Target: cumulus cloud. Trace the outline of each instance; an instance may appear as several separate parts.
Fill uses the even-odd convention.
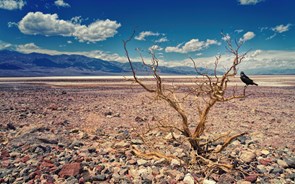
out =
[[[141,41],[145,41],[145,38],[151,36],[160,36],[160,33],[157,33],[149,31],[142,31],[144,32],[140,32],[138,36],[135,37],[135,39]]]
[[[228,33],[222,37],[222,40],[227,41],[231,39],[230,35]]]
[[[168,52],[185,53],[187,53],[202,50],[209,47],[211,45],[220,45],[220,43],[215,40],[212,40],[208,39],[205,41],[201,41],[198,39],[192,39],[184,44],[180,44],[175,47],[170,46],[165,48],[165,51]]]
[[[22,9],[23,7],[26,3],[25,1],[21,0],[0,0],[0,8],[3,9],[9,10]]]
[[[154,45],[148,48],[150,49],[148,50],[153,51],[160,51],[164,49],[162,48],[158,45]]]
[[[0,40],[0,50],[2,50],[10,48],[12,45],[13,44],[7,43],[5,42]]]
[[[112,37],[117,33],[117,29],[122,25],[116,21],[112,21],[108,19],[104,20],[98,20],[94,22],[89,25],[83,25],[69,21],[59,19],[57,14],[44,14],[41,12],[30,12],[18,23],[18,27],[21,32],[25,34],[34,35],[57,36],[73,36],[77,39],[82,42],[96,42],[105,40],[110,37]]]
[[[265,68],[282,69],[289,69],[293,68],[293,70],[295,65],[295,61],[293,58],[295,57],[295,53],[294,51],[274,50],[255,50],[257,51],[253,51],[248,54],[245,60],[241,65],[241,67],[249,69]]]
[[[57,6],[60,7],[70,7],[70,5],[62,0],[57,0],[53,3]]]
[[[38,46],[33,43],[26,43],[28,44],[18,45],[17,48],[19,50],[36,50],[40,49]]]
[[[112,37],[117,33],[117,29],[122,25],[114,21],[112,21],[108,19],[106,20],[98,20],[87,26],[85,25],[79,25],[75,27],[75,32],[72,34],[80,40],[78,41],[87,41],[94,42],[106,40],[107,38]]]
[[[289,31],[289,29],[291,25],[291,24],[284,25],[282,24],[280,25],[278,25],[272,28],[273,31],[278,33],[282,33],[288,31]]]
[[[245,33],[242,38],[241,37],[239,41],[241,42],[245,42],[254,38],[255,37],[255,33],[250,31],[246,33]]]
[[[63,20],[59,20],[57,14],[43,14],[42,12],[38,12],[32,13],[34,12],[29,12],[26,16],[22,18],[22,20],[18,23],[18,27],[21,32],[25,34],[36,35],[56,36],[57,35],[68,36],[72,36],[75,31],[75,27],[76,25],[68,21]]]
[[[258,55],[262,53],[262,50],[256,50],[253,52],[251,52],[250,57],[253,58],[257,57]]]
[[[238,0],[238,3],[239,1],[241,5],[254,5],[258,3],[264,1],[262,0]]]
[[[170,41],[165,37],[163,37],[159,39],[154,42],[159,43]]]

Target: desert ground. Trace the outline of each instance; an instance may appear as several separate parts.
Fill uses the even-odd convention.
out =
[[[1,158],[0,179],[1,183],[96,183],[100,182],[111,183],[200,183],[204,182],[231,183],[294,183],[295,121],[295,76],[253,76],[254,81],[260,86],[248,86],[247,91],[250,96],[245,99],[237,99],[224,103],[217,103],[209,114],[206,129],[206,135],[226,132],[230,131],[235,133],[247,132],[248,134],[242,138],[233,141],[232,149],[239,149],[237,157],[246,152],[253,151],[256,157],[249,161],[240,164],[245,171],[241,174],[225,173],[213,174],[207,177],[177,162],[169,164],[164,161],[144,159],[132,154],[132,145],[143,146],[144,142],[137,136],[145,129],[147,125],[154,124],[163,119],[167,122],[177,123],[178,117],[172,109],[163,102],[155,100],[153,96],[132,82],[121,77],[80,77],[0,78],[0,118]],[[180,86],[185,85],[193,85],[194,78],[169,76],[164,79],[166,83]],[[180,146],[169,151],[167,146],[167,152],[176,156],[186,154],[186,150]],[[232,82],[231,88],[236,87],[239,91],[245,85],[236,77]],[[190,120],[195,119],[197,110],[193,106],[187,110]],[[148,84],[153,85],[153,79],[144,79]],[[196,125],[192,124],[191,129]]]

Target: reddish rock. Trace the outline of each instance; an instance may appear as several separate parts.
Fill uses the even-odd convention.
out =
[[[26,145],[22,147],[22,152],[26,151],[32,147],[30,145]]]
[[[37,171],[30,173],[29,176],[30,179],[40,178],[41,174],[41,173],[38,169]]]
[[[267,159],[260,159],[259,162],[261,164],[266,166],[271,164],[270,163],[273,161],[269,158],[265,158]]]
[[[84,178],[82,176],[79,180],[79,184],[84,184],[85,182]]]
[[[9,166],[10,164],[10,160],[2,160],[1,162],[1,166],[5,168]]]
[[[43,168],[48,168],[55,167],[55,165],[49,162],[47,162],[43,161],[40,166],[41,170]]]
[[[4,159],[9,157],[10,155],[8,151],[7,150],[3,150],[2,152],[1,150],[1,154],[0,159],[4,160]]]
[[[61,177],[70,176],[76,176],[78,173],[79,175],[79,173],[81,169],[81,164],[77,162],[73,163],[66,164],[61,168],[63,169],[59,172],[59,176]]]
[[[21,162],[26,163],[30,158],[30,156],[28,155],[25,156],[20,159]]]
[[[251,175],[250,175],[244,178],[245,181],[248,181],[252,183],[256,181],[258,176],[253,174]]]

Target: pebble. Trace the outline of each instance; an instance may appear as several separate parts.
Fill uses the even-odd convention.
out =
[[[249,163],[253,161],[256,157],[256,154],[254,152],[248,151],[243,151],[241,154],[240,159],[244,162]]]
[[[143,141],[139,139],[132,139],[131,142],[133,144],[139,145],[143,144]]]
[[[99,175],[94,175],[96,176],[92,177],[92,181],[105,181],[107,179],[106,175],[102,174],[97,174]]]
[[[246,181],[252,182],[252,183],[256,182],[257,178],[257,175],[250,175],[248,176],[247,176],[243,179]]]
[[[258,171],[261,173],[266,173],[267,171],[264,165],[258,165],[256,166]]]
[[[216,184],[216,181],[212,180],[210,180],[204,179],[203,184]]]
[[[291,173],[293,174],[289,174],[287,177],[292,180],[295,181],[295,173]]]
[[[271,153],[269,151],[264,149],[265,150],[261,150],[261,154],[265,155],[269,155]]]
[[[247,181],[238,181],[237,184],[251,184],[251,182]]]
[[[282,174],[283,173],[283,169],[276,167],[274,168],[269,172],[276,175],[278,174]]]
[[[180,166],[181,165],[180,161],[176,159],[172,159],[171,164],[172,167],[176,166]]]
[[[137,163],[140,167],[141,165],[145,165],[149,162],[148,161],[143,159],[139,159],[138,161],[137,159]]]
[[[194,178],[190,173],[189,173],[185,175],[183,181],[185,184],[194,184],[195,183]]]
[[[284,160],[278,159],[277,162],[278,165],[283,168],[288,168],[288,165]]]
[[[291,158],[288,158],[285,160],[288,166],[288,168],[292,168],[295,169],[295,157]]]

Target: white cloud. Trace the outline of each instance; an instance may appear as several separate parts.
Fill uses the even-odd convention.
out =
[[[22,9],[23,7],[26,3],[25,1],[21,0],[0,0],[0,8],[3,9],[9,10]]]
[[[255,36],[254,32],[248,31],[250,32],[245,33],[242,38],[241,37],[239,41],[241,42],[245,42],[254,38]]]
[[[268,27],[259,27],[260,32],[264,32],[262,31],[267,30],[270,28]]]
[[[112,53],[99,50],[95,50],[82,52],[70,52],[54,50],[46,49],[40,47],[33,43],[28,43],[26,44],[18,45],[14,46],[16,51],[24,53],[33,53],[33,52],[46,54],[53,55],[59,55],[64,54],[71,55],[75,54],[76,55],[82,55],[88,57],[100,59],[107,61],[114,61],[125,62],[127,61],[125,56],[121,56],[116,53]],[[0,49],[1,47],[1,41],[0,43]]]
[[[36,50],[40,49],[38,46],[33,43],[27,43],[29,44],[18,45],[17,48],[19,50]]]
[[[274,50],[257,50],[249,53],[246,58],[244,62],[242,63],[241,67],[248,69],[255,69],[260,68],[271,69],[269,68],[276,69],[295,69],[295,53],[294,51]]]
[[[282,33],[288,31],[291,25],[292,24],[288,24],[284,26],[283,24],[279,25],[275,26],[277,27],[272,28],[273,31],[278,33]]]
[[[72,41],[70,40],[67,41],[68,44],[72,44]]]
[[[108,19],[106,20],[98,20],[94,22],[87,26],[86,25],[82,25],[76,26],[75,32],[72,34],[80,40],[78,41],[82,41],[96,42],[105,40],[110,37],[112,37],[117,33],[117,29],[122,25],[114,21],[112,21]]]
[[[222,37],[222,40],[227,41],[231,39],[230,35],[228,33]]]
[[[71,22],[74,24],[81,24],[83,19],[82,18],[81,16],[76,16],[71,18]]]
[[[17,28],[18,24],[14,22],[8,22],[8,27],[10,28],[16,26]]]
[[[60,7],[70,7],[70,5],[62,0],[57,0],[53,3],[57,6]]]
[[[238,0],[238,3],[239,1],[241,5],[254,5],[258,3],[264,1],[262,0]]]
[[[233,32],[235,32],[239,34],[240,33],[244,31],[243,29],[238,29]]]
[[[96,42],[105,40],[110,37],[112,37],[117,33],[117,29],[122,25],[114,21],[108,20],[110,19],[104,20],[98,20],[94,22],[87,26],[87,25],[76,24],[71,21],[68,21],[59,19],[57,14],[44,14],[41,12],[30,12],[18,23],[18,27],[21,32],[25,34],[34,35],[57,36],[73,36],[77,39],[82,42]]]
[[[39,34],[40,35],[53,36],[57,35],[68,36],[72,36],[75,31],[75,29],[76,25],[68,21],[63,20],[59,20],[57,14],[43,14],[42,12],[38,12],[32,13],[34,12],[29,12],[26,16],[22,18],[22,20],[18,23],[18,27],[22,33],[26,34],[35,35]]]
[[[180,44],[175,47],[171,47],[171,46],[165,48],[165,51],[168,52],[185,53],[197,51],[202,50],[209,47],[211,45],[220,45],[220,43],[215,40],[212,40],[208,39],[205,41],[201,41],[198,39],[192,39],[184,44]]]
[[[269,40],[274,38],[277,34],[278,33],[274,33],[274,34],[266,38],[266,40]]]
[[[257,57],[258,55],[262,53],[262,50],[256,50],[253,52],[251,52],[250,57],[253,58]]]
[[[155,41],[156,43],[160,43],[169,41],[166,37],[162,37],[164,38],[161,38]]]
[[[135,37],[136,40],[145,41],[145,38],[151,36],[159,36],[160,34],[161,33],[157,33],[149,31],[143,31],[145,32],[140,32],[139,35]]]
[[[248,53],[243,61],[239,66],[239,69],[244,70],[267,69],[295,69],[295,51],[273,50],[256,50]],[[204,57],[200,57],[196,56],[194,59],[197,64],[197,67],[202,67],[214,69],[215,56]],[[227,55],[222,55],[219,63],[218,70],[222,72],[224,68],[228,68],[233,60],[234,56],[230,54],[225,54]],[[173,67],[182,66],[189,66],[193,67],[193,62],[189,59],[185,59],[183,60],[179,60],[164,62],[165,66],[175,66]]]
[[[164,49],[162,48],[158,45],[154,45],[148,48],[150,49],[148,50],[153,51],[160,51]]]
[[[0,50],[2,50],[10,48],[12,45],[13,44],[7,43],[5,42],[0,40]]]

